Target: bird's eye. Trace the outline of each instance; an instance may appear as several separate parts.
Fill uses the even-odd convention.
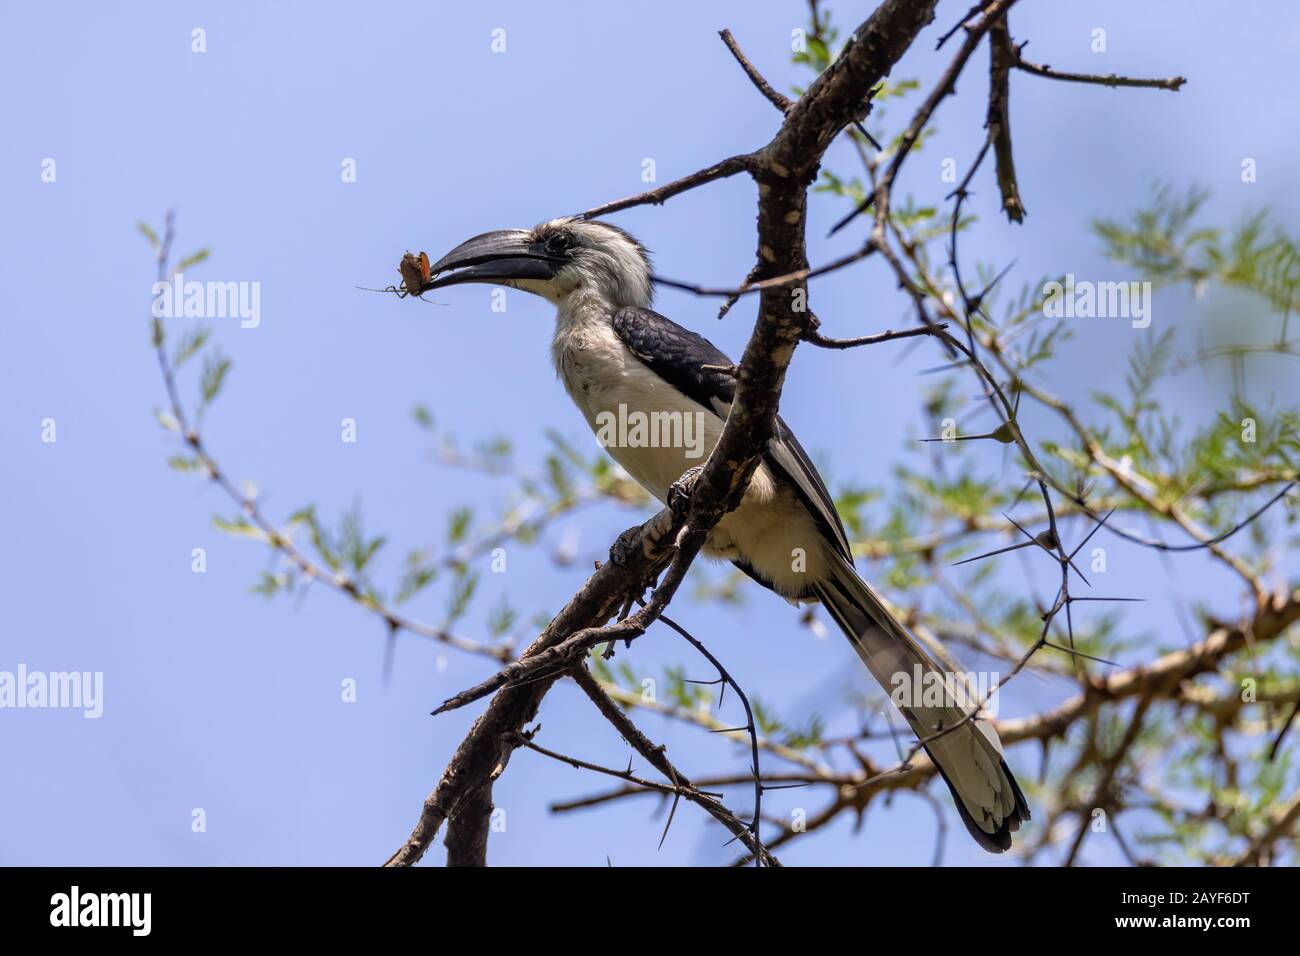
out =
[[[567,233],[556,233],[547,238],[545,243],[545,247],[548,254],[553,255],[561,255],[568,251],[572,244],[572,239]]]

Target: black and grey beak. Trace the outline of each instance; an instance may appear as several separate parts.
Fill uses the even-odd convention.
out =
[[[546,253],[544,243],[532,241],[529,233],[523,230],[501,230],[481,234],[462,243],[430,267],[431,281],[424,285],[424,290],[471,282],[505,283],[511,280],[548,280],[554,277],[566,260]]]

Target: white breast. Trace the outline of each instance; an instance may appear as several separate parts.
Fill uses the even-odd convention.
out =
[[[626,348],[607,322],[585,323],[557,337],[552,349],[556,369],[568,392],[609,455],[656,498],[664,502],[669,488],[687,469],[703,463],[720,436],[724,421],[712,411],[690,400],[650,370]]]
[[[725,420],[713,410],[692,401],[653,372],[627,349],[604,318],[561,320],[552,347],[553,360],[560,379],[608,454],[639,484],[658,500],[665,503],[670,486],[688,469],[703,464],[720,437]],[[713,557],[743,558],[787,596],[803,594],[809,582],[823,573],[822,536],[815,521],[793,491],[779,484],[762,464],[752,478],[742,505],[716,525],[705,551]],[[640,434],[635,429],[638,420],[647,426]]]

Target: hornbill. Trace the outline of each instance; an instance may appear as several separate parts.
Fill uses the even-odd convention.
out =
[[[731,361],[705,338],[652,311],[652,272],[647,250],[623,229],[601,221],[562,217],[526,230],[492,231],[467,240],[430,267],[415,293],[462,283],[491,283],[541,295],[558,308],[550,354],[560,380],[594,431],[604,435],[613,415],[624,421],[666,414],[697,424],[704,440],[693,448],[683,441],[601,440],[609,454],[656,499],[679,509],[691,479],[720,436],[736,390]],[[954,794],[955,805],[972,836],[984,849],[998,853],[1011,847],[1011,833],[1031,816],[1023,794],[1005,762],[996,732],[986,720],[966,717],[979,701],[973,694],[955,693],[952,679],[855,571],[848,538],[826,486],[790,429],[778,417],[776,429],[739,505],[712,528],[703,553],[727,560],[790,602],[820,602],[825,606],[876,680],[889,692],[910,685],[910,693],[891,695]],[[924,697],[915,680],[933,687],[937,676],[947,690]]]

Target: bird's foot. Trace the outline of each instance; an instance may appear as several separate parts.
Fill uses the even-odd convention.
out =
[[[640,528],[631,528],[620,534],[610,547],[609,556],[610,562],[621,569],[626,569],[630,563],[633,555],[634,543],[639,533]]]
[[[667,504],[670,510],[679,518],[685,518],[689,510],[691,497],[694,486],[703,470],[704,465],[697,465],[687,470],[670,486],[667,496]]]
[[[641,552],[640,557],[649,562],[651,567],[655,567],[674,543],[671,539],[673,531],[673,512],[664,510],[658,513],[641,526],[631,528],[620,534],[611,547],[609,554],[611,563],[624,570],[633,564],[637,549]]]

